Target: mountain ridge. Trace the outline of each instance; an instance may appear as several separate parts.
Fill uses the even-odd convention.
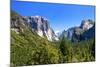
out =
[[[37,34],[41,37],[46,38],[50,41],[58,41],[59,40],[64,36],[68,39],[74,42],[76,41],[77,42],[85,39],[85,35],[86,37],[89,35],[87,34],[83,34],[84,32],[89,31],[89,29],[93,27],[95,23],[93,23],[95,22],[89,19],[87,20],[82,20],[81,24],[80,25],[80,26],[68,28],[68,29],[63,31],[59,33],[60,32],[56,33],[55,32],[51,27],[48,20],[46,20],[48,19],[41,16],[36,15],[38,16],[21,16],[14,12],[12,12],[12,14],[15,13],[15,16],[11,18],[11,30],[16,31],[16,33],[19,33],[20,30],[22,33],[23,29],[21,27],[20,29],[20,24],[28,26],[26,27],[29,28],[31,31],[32,32]],[[18,16],[21,18],[16,17]],[[95,32],[95,29],[91,29],[94,30]],[[93,37],[91,36],[92,37],[88,37],[89,38]],[[94,35],[93,36],[94,38]]]

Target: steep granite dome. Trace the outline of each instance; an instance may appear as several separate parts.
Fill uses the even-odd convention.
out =
[[[94,26],[94,22],[92,20],[84,20],[81,22],[81,25],[79,27],[73,27],[68,29],[68,30],[65,30],[62,32],[61,37],[62,38],[62,36],[65,36],[67,39],[71,40],[72,42],[78,42],[82,40],[84,40],[85,37],[89,38],[92,37],[92,35],[91,36],[88,36],[88,35],[90,35],[90,34],[87,34],[85,32],[90,31],[90,29]],[[94,31],[90,33],[94,33],[95,29],[93,29]],[[83,36],[84,35],[84,36]],[[88,37],[87,36],[88,36]]]

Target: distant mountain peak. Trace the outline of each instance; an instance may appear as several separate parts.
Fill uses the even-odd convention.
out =
[[[89,19],[87,20],[82,20],[81,25],[76,27],[69,28],[68,30],[64,30],[60,36],[62,39],[62,36],[65,36],[66,38],[75,42],[75,41],[79,41],[84,39],[84,38],[91,38],[92,36],[93,35],[94,37],[94,32],[92,32],[90,31],[94,31],[95,30],[90,28],[93,28],[94,24],[95,24],[94,21],[93,21]],[[83,38],[84,33],[84,32],[88,32],[89,30],[89,34],[86,33],[84,37]],[[91,32],[92,35],[90,37],[90,32]],[[90,29],[91,29],[92,30],[90,30]],[[87,36],[88,36],[89,37],[87,37]]]

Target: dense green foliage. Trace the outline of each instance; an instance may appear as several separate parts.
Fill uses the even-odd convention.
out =
[[[27,34],[23,36],[24,35],[16,34],[16,33],[12,31],[11,34],[12,38],[11,39],[11,64],[16,66],[25,65],[32,65],[36,64],[34,65],[41,64],[51,64],[60,63],[73,62],[94,61],[95,59],[95,44],[94,39],[89,40],[87,41],[83,41],[76,44],[78,45],[73,45],[71,42],[66,40],[65,38],[61,40],[60,44],[55,44],[48,41],[47,40],[40,37],[34,34]],[[61,45],[58,47],[54,46],[56,45]]]
[[[50,63],[48,64],[57,63],[61,62],[60,59],[61,57],[59,49],[54,46],[54,44],[36,35],[34,35],[28,34],[23,36],[21,35],[16,34],[15,32],[11,32],[12,36],[11,49],[11,59],[12,57],[11,61],[12,65],[25,65],[40,64],[47,64]],[[29,37],[30,36],[32,37]]]
[[[72,60],[73,53],[73,49],[71,41],[67,40],[63,35],[63,37],[60,44],[59,48],[62,53],[63,59],[64,64],[66,62],[71,62]]]

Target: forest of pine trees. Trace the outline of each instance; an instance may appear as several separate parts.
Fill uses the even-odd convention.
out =
[[[31,65],[46,64],[54,64],[63,63],[82,62],[95,61],[95,41],[96,40],[92,39],[86,41],[82,41],[78,43],[75,44],[68,40],[64,37],[58,42],[50,42],[47,40],[42,38],[35,34],[34,35],[30,33],[31,34],[23,34],[25,35],[20,34],[16,34],[16,33],[12,31],[11,34],[12,38],[11,41],[12,39],[11,46],[11,58],[12,56],[11,62],[11,66],[16,66]]]

